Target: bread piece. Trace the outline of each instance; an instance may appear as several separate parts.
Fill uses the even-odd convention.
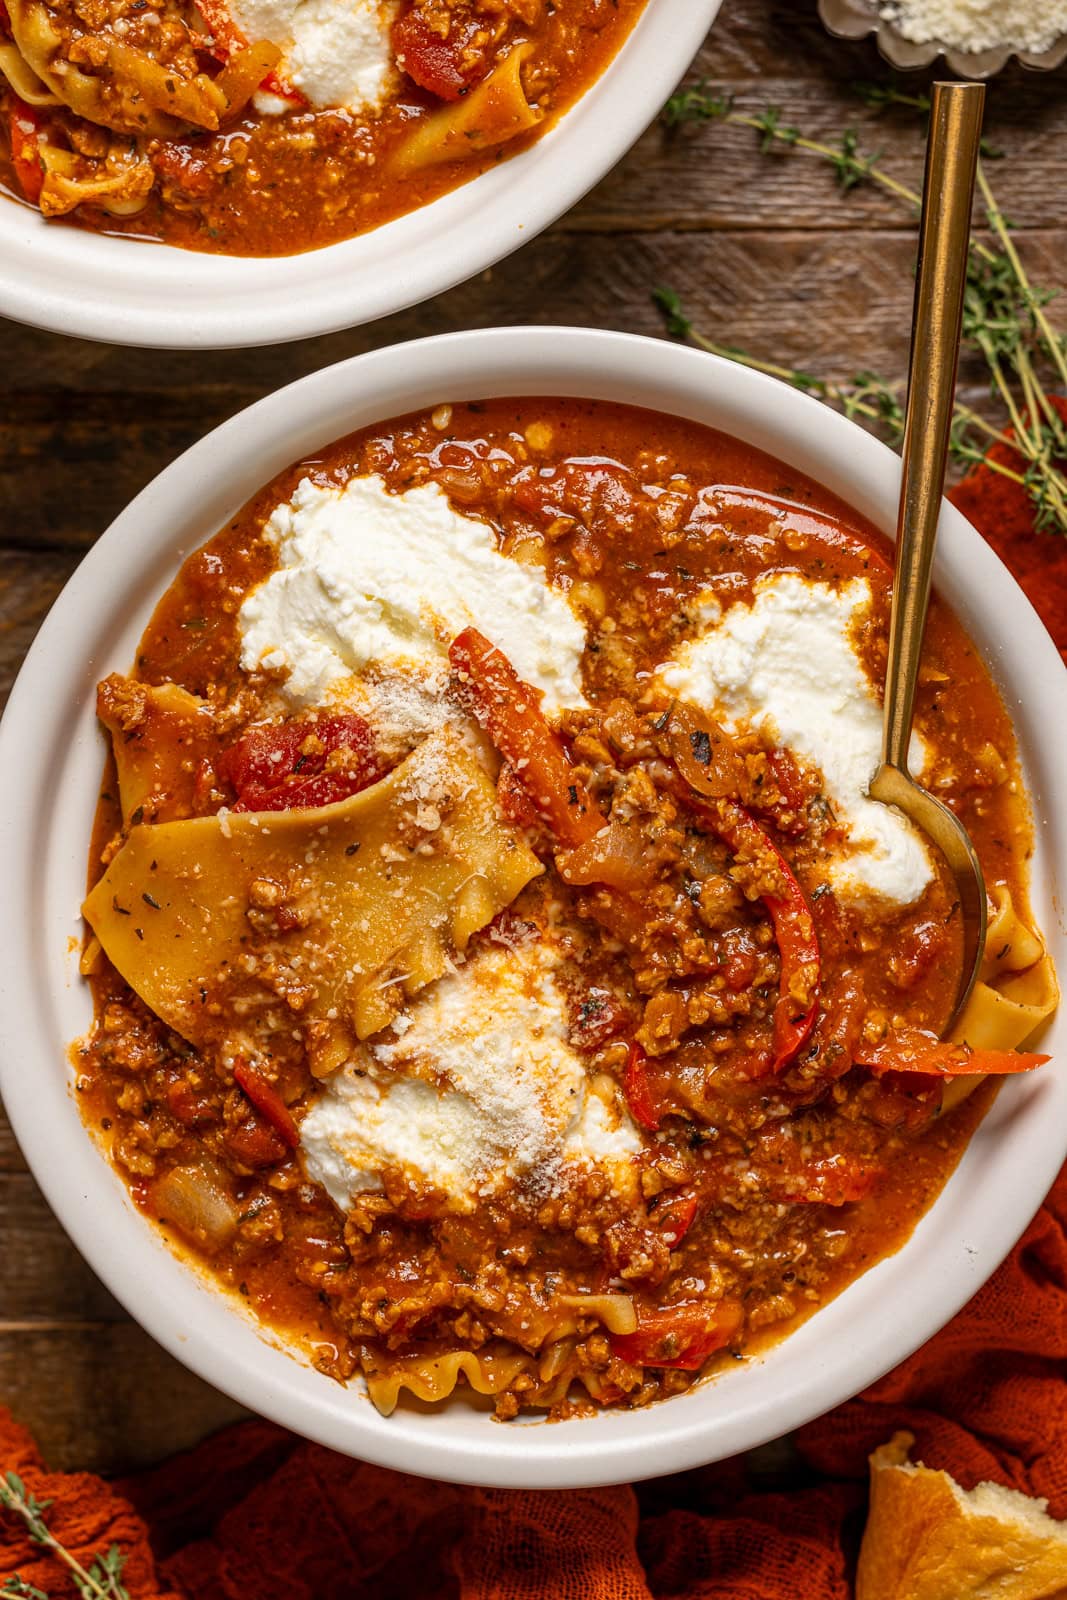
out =
[[[1047,1502],[986,1482],[967,1493],[946,1473],[908,1462],[914,1436],[902,1431],[871,1455],[870,1509],[859,1561],[855,1600],[1067,1600],[1067,1524],[1046,1515]]]

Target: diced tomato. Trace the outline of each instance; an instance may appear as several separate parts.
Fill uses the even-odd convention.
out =
[[[195,0],[196,8],[210,31],[212,52],[219,60],[226,61],[231,54],[245,46],[247,42],[243,33],[233,20],[224,0]]]
[[[537,811],[564,847],[574,848],[597,834],[606,822],[571,766],[562,742],[550,728],[542,713],[539,693],[521,680],[506,657],[479,631],[470,627],[455,638],[449,650],[449,659],[458,679],[458,690],[501,755],[511,765]]]
[[[413,5],[395,21],[392,31],[393,50],[398,66],[417,84],[444,101],[455,101],[465,94],[486,73],[488,62],[481,54],[470,60],[469,46],[478,29],[475,19],[450,18],[448,32],[443,36],[428,24],[417,5]]]
[[[632,1365],[698,1371],[714,1352],[725,1347],[741,1328],[743,1312],[739,1301],[727,1300],[711,1307],[690,1303],[655,1311],[638,1313],[638,1327],[632,1334],[611,1336],[610,1342],[615,1355]]]
[[[647,1076],[647,1058],[641,1046],[635,1040],[631,1045],[623,1082],[624,1095],[634,1120],[643,1128],[651,1132],[658,1131],[661,1115],[656,1107],[651,1094]]]
[[[742,929],[729,929],[721,941],[721,972],[728,989],[734,992],[740,992],[750,987],[754,979],[759,964],[759,950],[751,936]]]
[[[174,1117],[186,1126],[192,1126],[205,1122],[215,1120],[217,1113],[213,1102],[209,1097],[199,1094],[182,1078],[177,1078],[168,1083],[165,1094],[168,1109]]]
[[[574,458],[548,470],[533,472],[515,486],[512,497],[516,508],[530,516],[548,524],[561,520],[586,527],[597,534],[608,538],[623,534],[631,538],[644,529],[650,531],[656,526],[655,504],[638,482],[630,469],[610,459]]]
[[[277,98],[287,101],[293,110],[307,109],[311,104],[304,94],[280,75],[276,69],[271,69],[264,78],[260,86],[263,92],[273,95]]]
[[[855,1202],[865,1197],[881,1177],[883,1169],[874,1162],[847,1148],[811,1147],[807,1138],[778,1123],[766,1125],[752,1138],[747,1151],[749,1168],[759,1188],[771,1199],[790,1204],[808,1203],[838,1206]],[[724,1156],[723,1160],[736,1166],[736,1157]]]
[[[538,826],[539,819],[525,787],[509,762],[505,761],[501,767],[497,783],[497,796],[503,815],[516,826],[527,828]]]
[[[584,993],[573,1016],[569,1030],[569,1041],[584,1050],[596,1050],[612,1039],[617,1038],[633,1025],[632,1011],[611,990],[592,985]]]
[[[856,1052],[856,1060],[875,1074],[888,1071],[925,1073],[946,1077],[973,1075],[1007,1075],[1031,1071],[1050,1060],[1049,1055],[1023,1052],[973,1049],[966,1044],[938,1040],[934,1034],[915,1028],[901,1028],[889,1034],[876,1046],[858,1045]]]
[[[275,726],[252,728],[218,759],[219,776],[236,790],[238,798],[234,811],[264,811],[325,806],[350,797],[378,781],[384,770],[377,756],[370,727],[363,718],[350,713],[315,720],[300,718]]]
[[[694,1194],[683,1191],[663,1197],[650,1215],[650,1219],[661,1236],[672,1249],[677,1247],[690,1229],[697,1215],[698,1203]]]
[[[216,179],[208,160],[191,149],[178,143],[160,142],[159,148],[153,150],[151,158],[154,169],[165,182],[191,199],[203,198],[212,191]]]
[[[793,1172],[782,1170],[771,1175],[769,1189],[774,1198],[787,1203],[810,1203],[837,1206],[858,1202],[870,1192],[881,1175],[881,1169],[866,1165],[849,1155],[834,1155],[799,1162]]]
[[[16,177],[26,199],[36,205],[39,201],[44,181],[44,168],[42,163],[38,136],[41,119],[36,109],[26,104],[9,92],[8,103],[8,129],[11,159]]]
[[[289,1148],[294,1149],[299,1145],[300,1137],[298,1128],[288,1108],[273,1084],[252,1064],[242,1057],[237,1057],[234,1062],[233,1072],[235,1082],[258,1112],[262,1115]]]
[[[934,1120],[942,1108],[946,1080],[940,1076],[919,1072],[899,1072],[888,1070],[871,1077],[861,1088],[856,1102],[868,1120],[884,1128],[903,1128],[913,1135],[919,1133]]]
[[[228,1129],[223,1137],[223,1143],[228,1154],[243,1165],[255,1169],[275,1165],[284,1160],[288,1154],[289,1147],[274,1129],[256,1116],[251,1116],[238,1124]]]

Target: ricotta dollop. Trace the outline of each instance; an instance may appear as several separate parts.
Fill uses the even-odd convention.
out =
[[[278,76],[300,91],[313,108],[343,107],[358,112],[378,110],[399,81],[389,33],[398,8],[396,0],[227,0],[227,8],[234,22],[250,43],[270,40],[283,50]]]
[[[617,1190],[627,1193],[632,1185],[631,1157],[641,1149],[641,1137],[618,1098],[616,1086],[591,1082],[580,1059],[567,1042],[563,998],[554,975],[560,959],[549,943],[530,941],[517,946],[487,945],[467,963],[422,992],[394,1024],[334,1075],[300,1126],[305,1169],[344,1211],[360,1191],[380,1188],[383,1168],[397,1166],[446,1193],[453,1207],[464,1212],[508,1183],[519,1183],[541,1196],[565,1184],[567,1169],[599,1164]]]
[[[881,757],[882,707],[856,647],[855,631],[872,604],[869,582],[858,578],[838,587],[779,572],[756,582],[753,604],[736,603],[723,612],[710,600],[703,603],[707,624],[696,638],[685,641],[656,673],[660,684],[683,700],[717,713],[729,727],[744,724],[764,733],[822,772],[826,794],[851,846],[830,868],[835,892],[855,902],[870,900],[906,905],[916,902],[934,876],[929,857],[919,834],[901,813],[869,799],[865,793]],[[920,741],[912,739],[912,771],[921,772],[923,753]]]
[[[353,478],[342,488],[302,480],[291,500],[275,508],[263,532],[277,549],[278,569],[253,590],[239,610],[243,669],[276,668],[285,673],[284,694],[297,706],[315,706],[337,696],[367,667],[385,668],[438,693],[447,678],[447,643],[467,626],[474,625],[504,651],[522,678],[542,691],[546,713],[584,706],[580,668],[586,632],[562,593],[548,584],[544,571],[500,554],[490,525],[457,513],[436,483],[391,494],[379,476]]]

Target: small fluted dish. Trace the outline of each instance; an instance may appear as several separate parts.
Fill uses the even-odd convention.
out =
[[[819,0],[819,15],[829,31],[838,37],[855,40],[874,34],[881,54],[896,69],[907,71],[928,67],[942,55],[951,72],[962,78],[987,79],[1001,71],[1013,58],[1029,70],[1046,71],[1058,68],[1067,58],[1067,32],[1061,34],[1049,48],[1039,53],[1016,49],[1008,43],[977,51],[968,51],[934,40],[919,43],[906,38],[895,24],[883,18],[878,0]]]

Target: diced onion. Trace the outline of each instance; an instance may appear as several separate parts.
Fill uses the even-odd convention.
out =
[[[565,881],[574,885],[601,883],[620,890],[636,890],[648,885],[653,874],[646,856],[640,832],[637,827],[612,820],[594,836],[571,851],[557,857],[557,865]]]
[[[162,1220],[172,1224],[208,1254],[216,1254],[228,1243],[236,1230],[238,1218],[237,1206],[224,1187],[221,1170],[205,1163],[193,1166],[173,1168],[155,1182],[149,1190],[150,1203]]]
[[[558,1377],[572,1357],[575,1346],[574,1337],[558,1338],[549,1345],[540,1358],[538,1372],[542,1382],[549,1382]]]
[[[685,707],[676,704],[671,711],[667,732],[672,756],[683,779],[698,793],[714,798],[737,795],[741,774],[738,754],[731,740],[715,722],[705,717],[698,719]]]

